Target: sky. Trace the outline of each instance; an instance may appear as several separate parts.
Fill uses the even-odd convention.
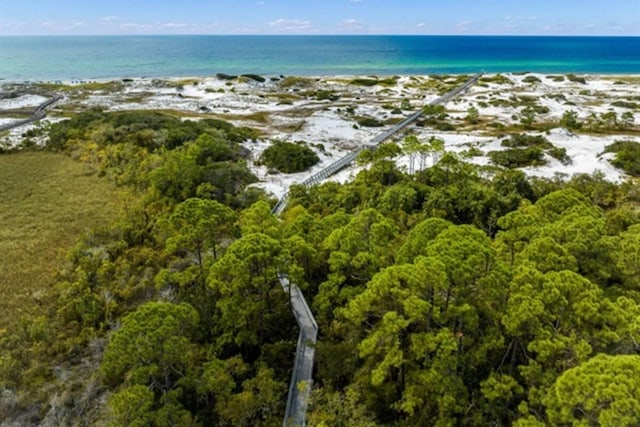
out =
[[[62,35],[167,34],[424,34],[447,35],[627,35],[640,36],[640,0],[363,0],[0,0],[0,35]]]

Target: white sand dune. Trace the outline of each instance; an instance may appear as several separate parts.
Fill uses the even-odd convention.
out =
[[[438,96],[429,76],[401,76],[394,86],[380,85],[366,87],[349,84],[352,77],[342,76],[332,78],[314,78],[299,86],[281,87],[279,81],[227,81],[215,78],[157,80],[153,79],[136,79],[114,92],[105,91],[71,92],[63,102],[87,107],[100,106],[108,110],[154,109],[180,111],[182,115],[198,119],[204,117],[218,117],[238,125],[259,128],[266,136],[260,141],[248,141],[244,143],[256,160],[272,139],[309,142],[319,155],[320,163],[305,173],[269,175],[264,167],[249,163],[261,181],[257,184],[277,196],[283,195],[288,187],[325,167],[358,145],[364,144],[391,125],[380,128],[369,128],[356,126],[356,118],[367,116],[383,121],[408,115],[410,110],[394,115],[391,110],[399,107],[404,99],[417,109]],[[499,100],[508,101],[518,97],[534,99],[549,112],[536,115],[538,121],[558,121],[566,111],[575,111],[581,121],[592,115],[614,111],[619,118],[624,112],[634,111],[632,126],[640,132],[640,111],[612,105],[614,101],[639,99],[640,95],[640,76],[585,76],[586,83],[572,82],[565,78],[535,74],[520,75],[503,74],[507,82],[476,85],[467,93],[447,105],[451,119],[461,121],[470,107],[477,108],[483,121],[491,121],[508,126],[524,107],[501,105]],[[606,145],[621,139],[640,139],[629,135],[606,136],[581,134],[575,135],[563,129],[553,129],[544,136],[555,145],[566,149],[572,163],[566,166],[549,157],[547,166],[523,169],[527,174],[551,177],[558,173],[566,174],[602,172],[607,179],[614,181],[624,180],[624,175],[610,164],[602,153]],[[445,140],[445,150],[462,153],[472,146],[484,154],[468,160],[479,164],[491,163],[485,154],[490,151],[502,149],[499,138],[487,136],[486,132],[465,130],[446,132],[414,127],[413,131],[421,138],[436,136]],[[0,100],[0,109],[16,108],[38,104],[44,98],[34,95],[25,95],[11,100]],[[0,138],[0,147],[20,144],[21,136],[30,127],[22,127]],[[331,91],[340,97],[337,101],[317,100],[312,96],[317,90]],[[340,181],[348,180],[356,170],[354,166],[331,178]],[[399,164],[407,166],[408,158],[398,158]],[[264,114],[259,120],[256,113]]]

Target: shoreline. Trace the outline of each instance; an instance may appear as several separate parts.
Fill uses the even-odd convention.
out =
[[[318,76],[290,76],[273,80],[267,75],[262,83],[246,77],[223,79],[214,76],[164,79],[148,78],[120,80],[108,79],[89,83],[61,84],[56,87],[66,96],[43,122],[58,120],[60,115],[96,106],[111,111],[142,110],[166,111],[186,119],[215,118],[258,129],[263,135],[262,139],[243,143],[256,160],[272,140],[305,141],[313,146],[321,162],[304,173],[272,175],[263,167],[249,163],[260,180],[258,185],[279,198],[293,182],[300,182],[357,146],[364,144],[402,118],[423,107],[460,79],[461,75],[443,75],[364,76],[360,75]],[[546,166],[521,168],[526,174],[551,177],[557,174],[593,173],[599,169],[610,181],[621,181],[626,177],[609,163],[604,147],[620,139],[640,140],[640,74],[596,75],[592,74],[488,73],[468,93],[446,105],[446,119],[441,123],[411,128],[420,139],[439,138],[444,140],[446,150],[454,152],[473,163],[490,166],[488,153],[505,148],[500,143],[508,134],[521,133],[545,136],[557,149],[564,149],[573,162],[567,166],[545,154]],[[592,116],[609,117],[613,111],[618,124],[630,113],[633,117],[625,129],[591,133],[567,131],[557,125],[567,111],[575,111],[578,121],[587,122]],[[519,117],[527,105],[536,107],[536,128],[523,130]],[[339,181],[349,180],[359,169],[351,166],[330,179]],[[469,124],[465,119],[470,108],[478,109],[479,124]],[[9,135],[15,147],[28,126]],[[379,122],[381,127],[369,127],[359,124],[365,117]],[[396,162],[405,168],[409,160],[401,156]],[[6,100],[0,99],[0,111]],[[32,84],[16,86],[39,87]]]
[[[213,73],[215,74],[178,76],[174,75],[152,76],[124,76],[92,78],[54,79],[16,79],[0,77],[0,89],[5,85],[57,85],[70,86],[97,83],[102,84],[116,82],[135,82],[159,80],[173,81],[190,80],[203,80],[218,79],[217,75],[226,73]],[[457,77],[475,74],[483,70],[479,69],[474,72],[448,73],[390,73],[330,74],[290,74],[254,73],[249,71],[241,74],[230,74],[240,77],[250,74],[261,76],[267,80],[280,79],[288,77],[297,78],[322,79],[386,78],[395,77],[415,77],[426,78],[432,76],[450,76]],[[483,76],[510,75],[515,76],[531,74],[544,76],[561,75],[574,75],[592,79],[624,77],[640,78],[640,71],[633,73],[621,73],[617,72],[607,73],[603,72],[599,73],[581,72],[577,71],[569,72],[509,71],[504,72],[484,72]]]

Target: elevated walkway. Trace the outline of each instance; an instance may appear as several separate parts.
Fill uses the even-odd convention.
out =
[[[55,95],[48,99],[34,109],[33,109],[31,113],[31,117],[24,119],[0,125],[0,131],[8,130],[32,123],[40,120],[46,117],[46,109],[58,101],[64,98],[62,95]]]
[[[284,419],[282,427],[300,427],[306,425],[306,414],[311,387],[315,352],[315,346],[317,342],[318,327],[314,317],[301,291],[298,286],[290,282],[285,274],[279,273],[278,278],[283,289],[289,295],[293,313],[300,330],[298,338],[296,354],[288,395]],[[316,184],[343,169],[356,159],[357,155],[366,147],[359,147],[315,174],[302,181],[302,185],[311,186]],[[423,114],[421,110],[409,116],[389,130],[372,139],[368,148],[373,148],[389,139],[413,123]],[[471,78],[461,86],[434,100],[429,104],[434,105],[443,104],[465,91],[477,81],[482,74],[480,73]],[[273,214],[280,215],[286,207],[288,200],[286,193],[276,204],[272,210]]]
[[[309,177],[299,184],[309,187],[318,183],[343,169],[352,163],[361,151],[367,148],[374,149],[380,144],[388,140],[405,129],[419,119],[423,114],[422,109],[407,117],[390,129],[374,137],[369,143],[364,146],[358,147],[320,171]],[[478,73],[469,79],[462,85],[448,92],[444,95],[430,102],[429,105],[443,105],[467,90],[479,80],[483,73]],[[272,213],[276,215],[280,215],[286,207],[288,202],[288,193],[284,194],[272,209]]]

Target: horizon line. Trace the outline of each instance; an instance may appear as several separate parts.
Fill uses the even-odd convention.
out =
[[[355,33],[277,33],[167,33],[150,33],[146,34],[134,33],[110,34],[65,34],[61,33],[53,34],[0,34],[0,37],[98,37],[140,36],[143,37],[147,36],[151,37],[164,36],[225,36],[242,37],[246,36],[251,37],[259,36],[270,37],[333,37],[338,36],[361,37],[404,37],[408,36],[417,37],[604,37],[621,38],[640,37],[640,34],[631,34],[627,35],[619,34],[440,34],[406,33],[373,33],[369,34]]]

